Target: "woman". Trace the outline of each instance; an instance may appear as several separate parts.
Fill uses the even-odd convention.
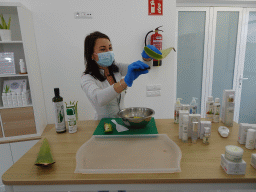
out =
[[[83,90],[92,104],[96,112],[94,119],[99,120],[103,118],[116,118],[119,111],[124,108],[124,97],[126,92],[127,86],[131,87],[135,79],[142,74],[148,73],[147,69],[149,66],[141,61],[137,61],[129,65],[116,63],[114,61],[114,56],[113,52],[112,45],[108,36],[100,32],[97,31],[90,34],[85,38],[84,47],[84,55],[86,63],[86,69],[82,77],[81,82],[81,86]],[[152,60],[144,51],[142,55],[145,60]],[[154,49],[158,50],[154,47],[150,49]],[[123,79],[122,76],[126,76]]]

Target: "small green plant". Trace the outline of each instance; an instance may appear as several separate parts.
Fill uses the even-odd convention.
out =
[[[9,30],[10,29],[11,17],[9,17],[8,25],[7,23],[6,23],[4,18],[2,13],[0,16],[2,24],[0,24],[0,29],[5,29]]]
[[[10,92],[10,88],[7,84],[6,87],[4,89],[4,93],[6,93]]]

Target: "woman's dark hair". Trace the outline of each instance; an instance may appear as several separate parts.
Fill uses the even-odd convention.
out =
[[[109,37],[106,35],[98,31],[94,31],[96,32],[91,33],[87,36],[86,37],[84,43],[84,57],[86,65],[86,70],[85,68],[84,74],[89,74],[93,76],[95,78],[102,82],[106,80],[106,76],[105,78],[100,72],[99,67],[95,60],[92,59],[92,56],[94,52],[94,47],[97,39],[102,38],[108,39],[110,41]],[[113,73],[119,71],[118,67],[114,64],[114,61],[110,67],[108,67],[110,75],[111,75],[114,77]]]

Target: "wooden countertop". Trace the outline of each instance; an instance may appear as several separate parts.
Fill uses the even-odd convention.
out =
[[[240,145],[237,141],[239,128],[238,124],[234,123],[234,127],[230,127],[230,134],[227,139],[219,136],[217,129],[224,124],[220,123],[213,123],[211,136],[209,145],[204,145],[200,139],[197,142],[197,144],[188,143],[183,143],[178,137],[178,124],[174,124],[172,119],[156,119],[156,124],[159,134],[167,134],[180,148],[182,152],[181,167],[181,172],[177,173],[130,174],[80,174],[74,173],[76,166],[76,153],[83,143],[90,139],[99,122],[92,120],[78,122],[78,131],[73,134],[68,133],[56,134],[54,126],[47,126],[40,141],[34,146],[8,170],[2,176],[3,183],[6,185],[47,185],[70,184],[131,184],[176,183],[247,183],[256,182],[256,170],[250,164],[251,153],[256,153],[256,150],[247,150],[244,145]],[[245,175],[227,175],[220,165],[221,154],[224,154],[226,145],[234,145],[242,147],[244,150],[243,160],[247,163]],[[42,142],[45,136],[48,140],[51,148],[53,158],[57,162],[50,167],[39,167],[34,164]]]

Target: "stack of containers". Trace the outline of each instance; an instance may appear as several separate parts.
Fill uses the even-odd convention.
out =
[[[225,148],[225,154],[222,154],[221,157],[221,165],[224,170],[227,174],[241,175],[245,174],[246,168],[246,162],[242,159],[243,155],[243,149],[237,146],[231,145],[227,145]]]
[[[239,130],[238,141],[240,144],[244,144],[247,149],[256,149],[256,124],[240,123],[239,126]]]
[[[30,104],[31,102],[30,90],[26,90],[22,92],[14,92],[2,93],[2,100],[3,106],[7,108],[18,107],[26,106]]]

